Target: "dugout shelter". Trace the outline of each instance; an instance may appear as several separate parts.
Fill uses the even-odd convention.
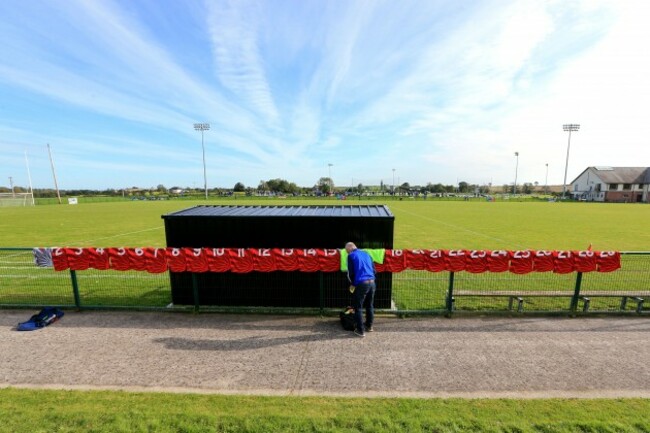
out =
[[[201,205],[163,215],[167,247],[216,248],[317,248],[342,249],[347,241],[352,241],[360,248],[393,248],[394,216],[386,205],[361,205],[345,206],[335,205],[301,206],[223,206]],[[232,306],[337,308],[348,305],[350,296],[345,272],[315,272],[285,271],[262,272],[254,271],[249,273],[217,272],[198,273],[170,272],[173,304],[194,305],[194,283],[198,286],[198,303],[202,305]],[[379,273],[377,277],[376,308],[391,308],[392,273]]]

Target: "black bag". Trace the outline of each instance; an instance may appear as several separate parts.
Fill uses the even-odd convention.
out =
[[[340,312],[340,318],[341,324],[344,330],[353,331],[355,328],[355,322],[354,315],[355,311],[354,308],[348,306],[344,311]]]

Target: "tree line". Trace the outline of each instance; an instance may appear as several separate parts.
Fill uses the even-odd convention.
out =
[[[305,187],[281,178],[260,180],[256,187],[247,186],[242,182],[238,182],[231,188],[212,188],[208,190],[211,195],[229,195],[235,193],[243,193],[247,195],[307,195],[356,194],[374,193],[385,194],[450,194],[454,193],[465,194],[490,194],[501,193],[510,194],[514,192],[521,194],[544,193],[544,187],[539,187],[538,183],[524,183],[517,186],[515,191],[513,185],[504,184],[500,187],[485,185],[472,184],[462,181],[457,184],[428,183],[424,186],[418,185],[413,186],[406,182],[395,186],[387,185],[382,182],[378,185],[364,185],[360,183],[353,186],[336,186],[330,177],[320,177],[313,186]],[[86,189],[71,189],[61,190],[62,194],[68,196],[150,196],[191,195],[203,193],[203,188],[174,186],[170,188],[160,184],[155,187],[145,188],[135,186],[127,188],[117,189],[112,188],[100,190]],[[56,197],[56,190],[48,188],[35,188],[34,193],[35,197],[43,198]],[[20,193],[30,192],[28,188],[14,185],[13,192]],[[0,185],[0,193],[12,193],[11,189]]]

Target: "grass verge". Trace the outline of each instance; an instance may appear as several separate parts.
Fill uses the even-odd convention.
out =
[[[398,432],[594,432],[650,432],[650,400],[641,399],[563,400],[558,399],[522,400],[398,399],[264,397],[83,391],[2,389],[0,393],[0,411],[3,415],[1,430],[15,432],[203,432]]]

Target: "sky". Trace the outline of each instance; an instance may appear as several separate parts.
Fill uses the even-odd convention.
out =
[[[60,189],[175,186],[203,187],[203,147],[208,187],[232,188],[236,181],[255,188],[261,180],[280,178],[308,187],[330,174],[335,185],[459,183],[500,185],[525,182],[554,185],[563,184],[569,137],[562,124],[579,123],[580,131],[571,134],[568,183],[589,166],[650,166],[650,57],[647,46],[650,36],[650,2],[642,0],[538,0],[424,1],[298,0],[126,0],[0,1],[0,186],[28,185],[28,166],[34,188],[52,188],[54,183],[46,145],[50,146]],[[192,127],[197,121],[211,124],[203,135]]]

